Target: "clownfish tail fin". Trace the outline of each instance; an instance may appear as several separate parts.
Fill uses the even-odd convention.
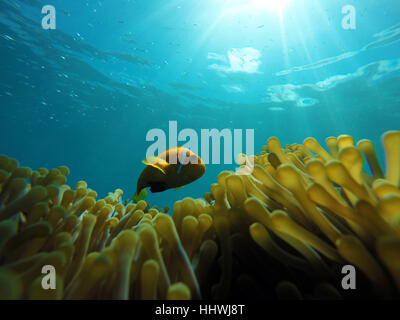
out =
[[[140,200],[144,200],[147,196],[147,190],[144,188],[142,189],[138,192],[137,192],[133,195],[132,200],[136,203],[140,201]]]

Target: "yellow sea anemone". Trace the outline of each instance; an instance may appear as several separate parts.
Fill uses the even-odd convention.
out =
[[[19,166],[17,160],[0,155],[0,299],[221,299],[234,297],[284,299],[339,299],[354,296],[366,298],[399,297],[400,283],[400,131],[391,131],[383,135],[387,169],[381,168],[371,140],[356,141],[349,135],[326,138],[327,151],[313,138],[306,138],[303,144],[288,144],[283,149],[277,137],[270,138],[260,154],[254,156],[254,170],[248,175],[238,175],[230,171],[222,171],[203,199],[186,198],[176,202],[170,216],[167,208],[160,210],[143,200],[126,203],[122,201],[123,191],[119,188],[102,199],[82,180],[73,189],[65,183],[70,170],[64,166],[49,170],[44,168],[36,170]],[[356,266],[359,291],[355,294],[341,289],[342,267],[347,264]],[[47,265],[54,266],[56,290],[45,290],[41,284],[45,276],[41,269]],[[364,156],[371,172],[364,171]]]

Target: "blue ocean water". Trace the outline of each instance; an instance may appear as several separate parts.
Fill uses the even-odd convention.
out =
[[[168,132],[169,121],[177,121],[179,130],[190,127],[200,134],[200,129],[254,129],[254,147],[257,154],[270,136],[277,136],[282,144],[302,142],[306,137],[313,136],[322,144],[328,136],[350,134],[357,140],[367,138],[375,142],[382,164],[384,160],[380,137],[387,130],[400,129],[400,2],[396,0],[180,0],[163,1],[155,0],[74,1],[48,0],[11,1],[0,0],[0,153],[16,158],[21,165],[35,168],[66,165],[72,170],[67,182],[72,186],[82,179],[102,197],[116,188],[122,188],[126,199],[135,193],[137,179],[144,166],[141,161],[152,142],[145,141],[148,130],[159,128]],[[182,189],[149,194],[148,201],[161,207],[188,196],[198,198],[208,191],[220,171],[234,169],[235,165],[209,164],[203,177]],[[42,29],[43,5],[52,5],[56,10],[56,30]],[[342,7],[352,5],[355,11],[355,29],[344,29]]]

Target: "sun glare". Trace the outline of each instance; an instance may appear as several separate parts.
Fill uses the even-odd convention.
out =
[[[231,13],[236,14],[247,12],[263,12],[267,11],[279,13],[277,14],[282,15],[282,12],[289,0],[229,0],[225,3],[228,5],[227,12]]]
[[[281,12],[284,8],[287,2],[287,0],[250,0],[250,6],[252,6],[257,10],[271,10],[279,12]]]

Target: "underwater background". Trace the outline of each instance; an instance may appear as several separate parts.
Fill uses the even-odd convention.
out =
[[[269,137],[277,136],[283,144],[301,142],[311,135],[322,143],[327,137],[347,133],[357,139],[368,138],[374,142],[379,156],[384,157],[380,137],[385,131],[399,129],[400,111],[400,4],[398,0],[340,0],[336,1],[320,0],[260,1],[253,0],[155,1],[116,0],[112,1],[12,1],[0,0],[0,152],[17,159],[22,166],[51,168],[66,164],[71,170],[68,181],[71,186],[83,179],[102,197],[115,188],[124,189],[124,198],[130,198],[135,192],[137,179],[144,166],[141,162],[151,142],[146,142],[146,133],[153,128],[162,128],[168,133],[168,121],[177,120],[179,129],[255,129],[255,153],[259,153]],[[163,207],[187,196],[198,198],[208,191],[220,171],[234,169],[235,165],[210,165],[202,178],[180,190],[169,190],[148,196],[148,202]],[[57,9],[56,30],[43,30],[41,8],[49,3]],[[342,29],[342,8],[352,4],[356,10],[356,30]]]
[[[111,299],[124,300],[253,299],[305,300],[336,299],[398,299],[400,291],[400,20],[399,1],[258,0],[152,1],[0,1],[0,208],[0,299]],[[148,194],[147,199],[129,201],[136,190],[137,179],[145,166],[142,162],[153,142],[145,139],[152,129],[162,129],[167,136],[170,122],[175,120],[179,130],[192,129],[200,136],[202,129],[242,130],[242,141],[246,141],[248,128],[254,131],[254,151],[245,143],[241,151],[253,156],[255,166],[250,174],[236,174],[237,164],[208,164],[205,175],[181,189]],[[56,29],[46,29],[45,4],[56,9]],[[204,168],[187,166],[179,169],[191,170],[191,177],[198,177]],[[201,149],[192,151],[204,157]],[[220,144],[221,156],[226,145]]]

